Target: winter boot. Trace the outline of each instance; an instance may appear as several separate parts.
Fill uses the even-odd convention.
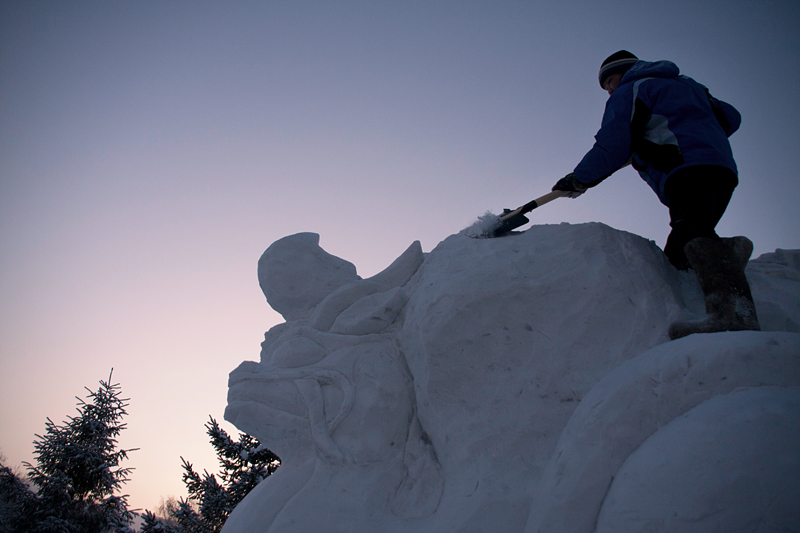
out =
[[[748,283],[742,265],[742,256],[724,242],[699,236],[686,244],[684,250],[689,262],[697,277],[704,295],[707,318],[698,321],[688,322],[675,322],[669,326],[669,337],[673,340],[695,333],[708,333],[725,331],[760,330],[755,308]]]
[[[753,244],[751,240],[743,236],[735,236],[737,237],[722,238],[722,242],[732,248],[739,260],[741,268],[744,269],[748,262],[753,251]]]

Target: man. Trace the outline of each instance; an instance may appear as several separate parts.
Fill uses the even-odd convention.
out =
[[[675,339],[694,333],[760,329],[744,268],[752,250],[752,243],[744,237],[721,239],[714,230],[726,208],[738,181],[736,166],[728,139],[739,127],[742,118],[734,107],[711,96],[707,88],[688,77],[680,75],[678,67],[670,61],[645,62],[640,60],[630,52],[622,50],[608,57],[602,64],[599,74],[600,86],[610,94],[601,125],[593,147],[571,173],[557,182],[553,189],[570,192],[567,196],[575,198],[630,163],[669,209],[672,229],[664,250],[671,263],[678,269],[692,268],[697,276],[705,297],[707,318],[694,322],[675,322],[669,329],[670,338]]]

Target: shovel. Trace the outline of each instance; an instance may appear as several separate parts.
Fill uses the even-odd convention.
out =
[[[529,222],[529,219],[524,215],[538,207],[555,199],[570,194],[566,191],[556,190],[542,196],[529,202],[513,211],[506,208],[501,216],[500,214],[498,224],[489,231],[487,237],[496,237],[506,233]]]

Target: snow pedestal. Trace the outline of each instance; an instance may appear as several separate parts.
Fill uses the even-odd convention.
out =
[[[711,521],[668,522],[663,510],[695,465],[685,448],[663,456],[681,434],[710,417],[725,421],[691,437],[699,457],[724,457],[728,465],[763,464],[772,453],[796,462],[800,454],[764,445],[760,456],[750,447],[724,455],[718,449],[755,427],[766,428],[790,440],[799,382],[800,334],[751,332],[698,335],[670,343],[665,332],[672,321],[702,313],[702,296],[691,274],[676,272],[653,242],[599,224],[539,226],[497,239],[473,239],[454,234],[425,257],[416,242],[381,274],[361,280],[350,263],[323,252],[314,233],[288,237],[273,244],[259,261],[259,280],[269,300],[288,321],[267,332],[259,363],[245,362],[231,374],[227,419],[280,455],[284,465],[242,501],[225,526],[225,533],[272,531],[589,531],[634,530],[642,523],[657,532],[686,522],[714,529]],[[780,257],[760,257],[748,271],[758,310],[767,309],[764,329],[791,329],[800,323],[800,251],[781,251]],[[684,518],[736,499],[715,498],[717,470],[709,468],[697,490],[709,497],[689,499],[681,510]],[[755,478],[745,467],[738,478],[798,489],[786,479],[791,467],[764,471]],[[726,418],[744,401],[764,406],[745,420]],[[651,498],[638,487],[650,476],[664,481]],[[759,516],[791,521],[774,497],[773,511]],[[766,387],[775,393],[735,396],[743,390]],[[761,411],[775,414],[771,422],[759,422]]]
[[[643,443],[625,462],[617,473],[603,504],[597,523],[597,532],[644,531],[648,530],[694,532],[719,531],[796,531],[800,520],[798,497],[800,493],[800,390],[796,388],[757,387],[713,398],[668,424]]]
[[[564,429],[537,488],[526,532],[555,531],[587,532],[632,531],[792,531],[800,525],[795,505],[787,508],[784,500],[798,501],[800,487],[800,334],[779,332],[728,332],[691,336],[655,347],[612,370],[588,393]],[[751,528],[762,521],[776,527]],[[739,522],[735,515],[748,517]],[[772,469],[763,467],[772,460]],[[729,508],[735,500],[737,509]],[[784,527],[792,522],[794,529]]]

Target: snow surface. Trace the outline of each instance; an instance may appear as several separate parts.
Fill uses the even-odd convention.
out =
[[[752,261],[747,270],[763,331],[694,335],[669,343],[666,332],[671,321],[702,316],[703,298],[693,274],[676,271],[652,241],[596,223],[532,226],[528,231],[485,240],[454,234],[425,255],[416,241],[384,271],[368,279],[359,278],[353,265],[320,249],[318,234],[296,234],[275,242],[259,260],[259,281],[270,304],[288,320],[266,333],[259,362],[245,362],[230,374],[227,419],[280,455],[283,466],[242,501],[223,528],[224,533],[309,531],[522,532],[557,531],[800,531],[796,502],[800,500],[800,250],[778,250]]]
[[[471,225],[461,231],[460,233],[466,236],[474,238],[488,238],[493,236],[496,230],[502,223],[499,216],[488,211],[483,215],[479,216],[477,220]]]

